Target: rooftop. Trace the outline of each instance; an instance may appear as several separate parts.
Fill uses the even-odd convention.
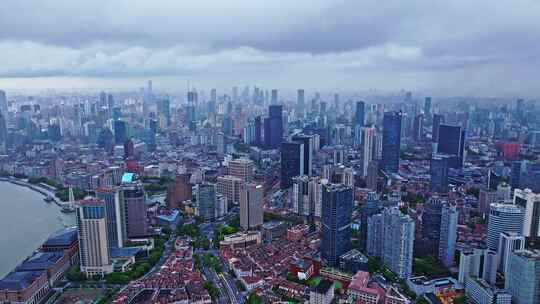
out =
[[[334,288],[334,284],[333,282],[329,280],[323,279],[318,285],[313,288],[313,292],[314,291],[320,294],[325,294],[332,288]]]
[[[49,236],[49,238],[45,241],[43,245],[46,246],[68,246],[72,244],[77,241],[78,236],[77,235],[77,227],[70,227],[55,232]]]
[[[30,286],[44,271],[16,271],[10,273],[3,278],[0,282],[0,290],[6,290],[19,291],[24,289]]]
[[[122,258],[135,256],[137,253],[141,251],[141,249],[137,247],[125,247],[121,248],[111,248],[110,251],[111,258]]]
[[[17,271],[29,271],[46,270],[50,268],[56,264],[64,255],[63,253],[59,252],[38,252],[23,262],[17,267]]]

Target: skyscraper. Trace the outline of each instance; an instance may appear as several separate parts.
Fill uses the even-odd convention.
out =
[[[457,233],[458,217],[458,212],[455,206],[449,204],[445,204],[442,208],[441,219],[440,234],[438,252],[438,257],[441,262],[448,267],[453,266],[456,246]]]
[[[354,120],[354,125],[361,126],[363,126],[365,122],[365,103],[362,101],[358,101],[357,100],[356,105]]]
[[[415,225],[413,220],[407,215],[402,214],[398,208],[393,207],[391,208],[386,208],[381,214],[377,214],[368,219],[368,233],[367,250],[369,254],[380,258],[385,265],[400,278],[403,279],[410,277],[412,270],[413,250]]]
[[[497,251],[498,257],[498,268],[501,273],[505,275],[508,269],[508,264],[510,255],[515,251],[520,251],[525,249],[525,237],[522,235],[515,232],[501,232],[499,240],[499,246]]]
[[[106,220],[108,243],[109,248],[118,248],[123,247],[124,243],[127,239],[127,235],[124,235],[125,217],[123,213],[123,204],[122,192],[115,188],[101,188],[96,191],[96,197],[99,199],[104,201],[106,212]]]
[[[1,90],[0,91],[0,112],[5,118],[7,121],[8,113],[8,106],[7,99],[5,91]]]
[[[190,177],[189,174],[178,174],[175,179],[175,182],[168,186],[167,193],[167,204],[168,208],[173,209],[179,209],[180,205],[183,201],[190,200],[192,197],[192,187],[189,181]]]
[[[334,267],[338,265],[340,256],[351,249],[351,220],[353,205],[353,201],[352,188],[339,184],[328,184],[323,186],[322,193],[322,217],[321,222],[322,226],[321,231],[321,250],[322,258],[329,266]]]
[[[171,122],[170,105],[170,100],[167,98],[158,101],[157,106],[157,112],[159,116],[159,118],[160,124],[166,127],[170,126]]]
[[[148,233],[147,209],[146,202],[146,195],[141,182],[136,179],[136,175],[132,173],[125,173],[122,177],[121,191],[122,191],[123,202],[125,221],[125,234],[129,238],[135,238],[146,237]]]
[[[279,148],[283,138],[283,128],[282,105],[269,105],[269,117],[265,119],[264,124],[264,131],[265,147],[272,149],[277,149]]]
[[[256,116],[254,120],[255,130],[255,145],[259,147],[262,145],[262,123],[261,116]]]
[[[487,236],[487,245],[490,250],[496,251],[499,246],[499,241],[501,233],[506,232],[511,232],[522,233],[524,217],[523,208],[510,204],[492,203],[490,207]]]
[[[366,182],[367,188],[368,188],[375,191],[377,190],[377,186],[379,169],[379,162],[374,160],[369,163],[368,168]]]
[[[540,251],[521,250],[523,251],[517,251],[511,254],[509,260],[507,273],[505,279],[505,287],[512,295],[512,303],[521,304],[540,304]]]
[[[384,112],[383,125],[382,152],[381,168],[388,173],[398,173],[399,171],[400,148],[401,140],[401,136],[402,112]]]
[[[536,194],[529,189],[520,190],[522,189],[514,189],[514,204],[524,209],[524,216],[522,232],[524,236],[531,237],[540,236],[540,194]]]
[[[123,145],[124,143],[127,139],[127,129],[126,122],[125,122],[121,120],[115,120],[113,123],[114,133],[114,137],[116,145]]]
[[[431,97],[427,97],[425,98],[424,107],[424,115],[426,115],[428,117],[432,116],[431,115],[432,98]]]
[[[439,128],[437,150],[438,153],[441,153],[451,155],[451,157],[449,160],[449,167],[458,169],[463,166],[464,159],[465,143],[465,131],[459,126],[445,125],[441,124]]]
[[[373,159],[374,141],[376,130],[372,125],[368,127],[361,127],[362,141],[362,177],[365,178],[368,174],[368,167],[370,163]]]
[[[98,199],[87,199],[79,202],[79,206],[77,209],[77,222],[79,241],[79,251],[81,272],[85,273],[87,277],[98,275],[102,276],[113,271],[113,266],[111,262],[108,241],[107,227],[105,202]]]
[[[360,239],[359,241],[360,245],[360,249],[365,251],[367,248],[367,240],[368,220],[374,215],[379,214],[382,210],[382,205],[376,192],[369,192],[366,197],[361,207],[361,214]]]
[[[308,176],[304,175],[300,175],[293,178],[293,184],[292,188],[291,197],[292,205],[294,213],[303,216],[310,216],[311,212],[309,196],[309,184],[310,180]]]
[[[253,178],[253,171],[254,165],[253,161],[247,158],[240,158],[229,161],[229,175],[237,177],[247,182],[251,181]]]
[[[240,200],[240,192],[241,186],[244,182],[244,180],[240,178],[229,175],[224,176],[219,176],[217,179],[217,192],[227,198],[228,203],[234,204],[238,204]]]
[[[292,181],[293,177],[300,175],[304,172],[304,147],[303,143],[297,142],[284,142],[281,146],[281,179],[280,181],[281,189],[289,189],[292,185]]]
[[[246,183],[241,186],[240,195],[240,224],[243,229],[247,230],[261,226],[263,223],[263,192],[262,185],[258,185],[253,183]]]
[[[278,104],[278,90],[276,89],[272,89],[271,92],[271,104],[274,105]]]
[[[297,94],[297,108],[296,106],[297,115],[299,118],[303,118],[305,109],[305,91],[302,89],[298,89]]]
[[[313,151],[313,137],[308,135],[299,134],[292,137],[292,141],[302,143],[304,149],[303,153],[304,167],[302,172],[300,173],[309,176],[313,175],[312,174]]]
[[[444,123],[444,117],[443,115],[435,114],[433,115],[432,132],[432,140],[434,143],[438,143],[439,137],[439,128],[442,123]]]
[[[196,198],[198,214],[203,220],[203,221],[210,222],[215,220],[216,201],[216,197],[215,184],[204,183],[196,185]]]
[[[432,192],[436,192],[443,193],[448,191],[448,166],[449,156],[445,154],[434,154],[431,159],[430,166],[430,182],[431,188],[430,186]]]

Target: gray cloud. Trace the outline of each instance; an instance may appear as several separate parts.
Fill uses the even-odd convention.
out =
[[[490,0],[464,1],[393,0],[383,1],[367,0],[225,1],[122,0],[114,1],[101,0],[87,1],[59,0],[3,0],[0,12],[0,77],[128,77],[167,76],[211,78],[225,75],[239,82],[253,79],[272,80],[271,75],[282,75],[286,71],[298,78],[307,79],[314,83],[333,83],[324,77],[347,80],[338,82],[339,88],[353,88],[357,86],[373,86],[411,85],[426,89],[441,89],[460,80],[484,94],[489,94],[489,83],[508,83],[510,92],[523,90],[525,94],[539,94],[540,89],[526,81],[517,84],[509,78],[508,71],[537,78],[540,65],[540,24],[536,20],[540,13],[540,0]],[[416,76],[416,81],[404,80]]]

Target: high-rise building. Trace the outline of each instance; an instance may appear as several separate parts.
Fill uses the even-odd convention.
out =
[[[115,120],[114,122],[113,120],[114,137],[116,145],[123,145],[124,143],[127,139],[127,123],[121,120]]]
[[[430,177],[431,191],[436,192],[443,193],[448,191],[448,168],[449,156],[445,154],[434,154],[431,159],[430,166]]]
[[[437,152],[440,153],[447,154],[452,156],[449,162],[449,167],[458,169],[463,166],[465,149],[465,130],[463,130],[461,126],[457,126],[441,124],[439,127],[438,136]]]
[[[359,242],[360,248],[365,251],[367,248],[367,240],[368,220],[374,215],[379,214],[382,210],[382,204],[376,192],[369,192],[363,202],[361,206],[361,218]]]
[[[399,171],[400,148],[401,142],[401,136],[402,112],[384,112],[383,125],[382,150],[382,155],[381,166],[384,171],[388,173],[398,173]]]
[[[368,167],[373,159],[374,151],[373,153],[374,147],[374,141],[376,130],[372,125],[368,127],[361,127],[362,141],[361,143],[362,147],[362,178],[366,178],[368,174]]]
[[[444,264],[449,267],[453,265],[457,231],[457,225],[458,213],[455,207],[437,197],[432,197],[428,202],[424,204],[424,210],[422,216],[422,241],[417,244],[422,254],[436,256]]]
[[[190,183],[190,174],[178,174],[175,179],[175,182],[168,186],[167,191],[167,200],[166,198],[168,208],[173,209],[179,209],[182,202],[189,200],[191,200],[192,196],[192,187]]]
[[[196,202],[197,206],[198,214],[202,219],[202,220],[206,222],[210,222],[215,220],[216,198],[215,184],[204,183],[196,185]]]
[[[79,251],[81,272],[85,273],[87,277],[98,275],[102,276],[113,271],[108,244],[107,219],[105,201],[97,199],[88,199],[79,202],[79,206],[77,209],[77,222],[79,241]]]
[[[507,272],[505,279],[505,287],[512,295],[512,303],[521,304],[540,304],[540,251],[521,250],[510,254]]]
[[[300,175],[304,172],[304,145],[299,142],[284,142],[281,146],[281,178],[280,183],[281,189],[289,189],[292,185],[292,181],[293,177]]]
[[[496,251],[499,246],[499,241],[501,233],[506,232],[515,232],[519,234],[522,233],[524,218],[523,208],[516,205],[497,203],[492,203],[490,207],[487,236],[487,245],[490,250]]]
[[[525,237],[515,232],[503,232],[500,234],[499,245],[497,252],[498,256],[498,268],[501,273],[505,275],[508,269],[509,256],[515,251],[520,251],[525,249]]]
[[[313,151],[314,142],[313,144],[313,137],[308,135],[299,134],[292,137],[292,141],[302,143],[303,145],[303,154],[304,166],[303,170],[301,174],[309,176],[313,175],[312,174]]]
[[[262,123],[261,116],[256,116],[254,120],[255,132],[255,145],[259,147],[262,145]]]
[[[494,284],[495,282],[497,267],[497,257],[496,252],[482,248],[467,248],[460,251],[458,282],[464,284],[469,277],[477,278],[481,278],[485,281]]]
[[[358,101],[357,100],[356,105],[354,120],[354,125],[361,126],[363,126],[365,122],[365,103],[362,101]]]
[[[310,178],[305,175],[301,175],[293,178],[292,181],[293,183],[291,195],[291,204],[293,208],[294,213],[303,216],[311,216],[311,209],[309,197],[309,186]]]
[[[106,213],[106,222],[109,248],[118,248],[123,247],[124,243],[127,239],[127,237],[124,233],[125,220],[123,204],[122,192],[115,188],[101,188],[95,191],[96,197],[105,203]]]
[[[442,123],[444,123],[444,116],[439,114],[435,114],[433,115],[432,132],[432,140],[434,143],[438,143],[439,139],[439,128]]]
[[[229,161],[229,175],[237,177],[247,182],[251,181],[253,178],[253,171],[254,165],[253,161],[247,158],[240,158]]]
[[[322,195],[322,217],[321,222],[322,226],[321,231],[321,252],[323,261],[329,266],[334,267],[339,265],[339,257],[351,249],[351,229],[353,202],[352,188],[339,184],[328,184],[323,186]]]
[[[423,114],[419,114],[415,116],[414,119],[413,127],[411,131],[412,138],[417,141],[420,141],[423,137],[423,130],[424,118]]]
[[[367,174],[366,183],[367,188],[377,191],[377,185],[379,170],[379,162],[374,160],[369,163],[368,168]]]
[[[522,232],[525,237],[533,237],[540,236],[540,194],[535,193],[528,189],[520,190],[522,189],[514,189],[514,204],[524,209],[524,216]]]
[[[297,94],[297,108],[296,106],[297,117],[302,118],[303,118],[305,109],[305,93],[304,89],[298,89]]]
[[[415,224],[413,220],[407,215],[402,214],[398,208],[394,207],[390,208],[386,208],[381,214],[377,214],[368,219],[368,231],[367,250],[369,254],[380,258],[385,265],[400,278],[403,279],[410,277],[412,270],[413,251]]]
[[[0,114],[2,114],[7,120],[8,114],[8,106],[7,99],[5,91],[1,90],[0,91]]]
[[[125,234],[129,238],[139,238],[148,236],[148,227],[146,197],[142,183],[138,181],[135,174],[131,173],[125,173],[122,177],[121,189],[122,193],[125,221]]]
[[[234,204],[238,204],[240,200],[240,188],[244,181],[243,179],[229,175],[224,176],[219,176],[217,179],[217,183],[216,188],[218,194],[222,195],[226,198],[228,203]]]
[[[424,107],[424,115],[426,115],[428,117],[432,116],[431,115],[432,99],[431,97],[427,97],[425,98]]]
[[[282,105],[269,105],[269,117],[265,119],[264,124],[264,138],[266,147],[272,149],[277,149],[280,147],[283,137],[283,128]]]
[[[253,183],[246,183],[241,186],[240,195],[240,224],[243,229],[247,230],[261,226],[263,223],[263,192],[262,185],[258,185]]]

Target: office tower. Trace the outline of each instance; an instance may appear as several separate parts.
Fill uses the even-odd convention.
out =
[[[339,265],[339,257],[343,254],[351,249],[351,220],[353,205],[353,199],[352,188],[338,184],[328,184],[323,186],[322,195],[321,243],[321,255],[324,262],[331,267],[335,267]]]
[[[496,281],[497,267],[498,266],[497,255],[496,251],[490,250],[486,250],[484,254],[484,261],[482,277],[485,281],[492,285],[495,285]]]
[[[102,276],[113,271],[113,266],[111,262],[108,244],[107,221],[105,202],[98,199],[81,200],[77,209],[77,222],[79,242],[79,251],[81,272],[85,273],[87,277],[98,275]]]
[[[0,91],[0,114],[2,114],[7,121],[8,115],[8,106],[7,99],[5,91],[1,90]]]
[[[505,280],[505,287],[512,295],[512,303],[519,304],[540,304],[540,252],[537,250],[533,251],[527,250],[513,252],[509,258],[508,268]]]
[[[240,188],[244,181],[243,179],[229,175],[224,176],[219,176],[217,179],[217,193],[226,197],[228,203],[234,204],[238,204],[240,200]]]
[[[274,105],[278,104],[278,90],[276,89],[272,89],[271,92],[271,104]]]
[[[431,97],[427,97],[425,98],[424,107],[424,114],[428,117],[432,116],[431,115],[432,98]]]
[[[352,168],[348,167],[343,167],[342,165],[342,172],[341,183],[344,184],[344,185],[352,188],[354,193],[354,183],[355,185],[354,171]]]
[[[487,236],[487,245],[489,249],[494,251],[498,250],[500,234],[504,232],[515,232],[521,234],[523,228],[524,216],[523,209],[518,206],[510,204],[494,203],[490,205]]]
[[[291,196],[291,204],[293,208],[294,213],[303,216],[311,216],[311,209],[309,197],[309,184],[310,180],[308,176],[304,175],[299,176],[293,177],[292,182],[293,182]]]
[[[258,185],[253,183],[246,183],[241,186],[240,195],[240,224],[243,229],[247,230],[261,226],[263,223],[263,192],[262,185]]]
[[[8,138],[7,125],[7,119],[6,114],[5,114],[2,112],[0,112],[0,145],[2,144],[6,144]]]
[[[366,251],[367,247],[367,239],[368,221],[373,215],[378,214],[382,211],[382,205],[376,192],[369,192],[363,202],[361,206],[361,212],[360,216],[361,218],[360,233],[359,242],[361,250]]]
[[[354,121],[353,125],[360,126],[364,126],[365,120],[365,103],[362,101],[357,101],[356,103],[356,107],[355,112]]]
[[[369,163],[367,172],[366,183],[366,187],[369,189],[373,190],[377,190],[377,185],[379,169],[379,162],[374,160]]]
[[[159,117],[160,124],[164,127],[166,127],[170,126],[171,122],[170,105],[170,101],[167,97],[166,99],[162,99],[158,101],[157,106],[157,113]]]
[[[299,118],[303,118],[305,109],[305,93],[304,89],[298,89],[297,92],[297,108],[296,106],[297,115]]]
[[[368,167],[373,159],[374,141],[376,130],[373,126],[367,127],[361,127],[362,141],[362,178],[366,178],[368,174]]]
[[[448,192],[448,168],[449,156],[444,154],[433,154],[430,164],[430,182],[431,188],[430,188],[432,192],[437,192],[441,193]]]
[[[106,215],[106,220],[108,243],[109,248],[118,248],[123,247],[124,243],[128,238],[124,235],[124,220],[125,218],[123,213],[124,209],[122,204],[123,200],[121,196],[122,193],[117,188],[101,188],[95,191],[96,197],[105,203]]]
[[[432,134],[432,140],[434,143],[438,143],[439,139],[439,128],[442,123],[444,123],[444,116],[439,114],[435,114],[433,115]]]
[[[256,116],[254,121],[255,129],[255,145],[259,147],[262,145],[262,123],[261,116]]]
[[[264,124],[264,138],[266,147],[272,149],[277,149],[280,147],[283,137],[283,128],[282,105],[269,105],[269,117],[265,119]]]
[[[439,260],[448,267],[453,265],[454,256],[457,232],[457,228],[458,212],[455,206],[451,205],[447,202],[433,196],[424,206],[424,211],[422,215],[422,241],[417,244],[424,255],[430,255],[438,257]]]
[[[515,232],[501,232],[499,240],[499,246],[497,251],[498,257],[498,270],[505,276],[508,269],[509,256],[516,251],[520,251],[525,249],[525,237]]]
[[[125,173],[122,177],[121,189],[122,193],[125,219],[125,234],[129,238],[135,238],[146,237],[148,233],[147,208],[146,203],[146,195],[142,183],[136,179],[136,175],[132,173]]]
[[[497,266],[497,256],[496,252],[482,248],[467,248],[460,251],[458,282],[463,284],[467,281],[468,277],[481,278],[493,285],[495,282]]]
[[[498,197],[498,193],[489,189],[480,189],[479,192],[479,197],[478,202],[479,206],[479,210],[482,214],[486,215],[490,212],[489,211],[491,204],[499,202],[500,200]]]
[[[215,220],[215,213],[216,197],[215,184],[204,183],[196,185],[196,203],[198,212],[198,216],[202,217],[202,220],[206,222],[210,222]]]
[[[179,209],[182,202],[192,199],[192,187],[190,183],[190,174],[178,174],[175,178],[175,182],[168,186],[167,191],[167,198],[166,196],[167,205],[169,209]]]
[[[106,107],[107,103],[107,95],[104,91],[100,92],[98,107],[101,108]]]
[[[304,148],[303,151],[304,169],[301,173],[301,174],[309,176],[313,175],[312,174],[313,151],[313,137],[308,135],[299,134],[292,137],[292,141],[302,143]]]
[[[216,219],[220,219],[227,215],[228,211],[228,202],[226,197],[218,194],[217,196],[216,194],[215,213],[215,217]]]
[[[228,136],[232,136],[233,134],[233,126],[234,122],[232,118],[228,116],[227,116],[223,118],[222,125],[222,133]]]
[[[323,186],[329,181],[316,177],[312,177],[309,182],[308,189],[308,196],[310,207],[310,213],[313,217],[321,219],[322,214],[322,192]]]
[[[117,121],[113,121],[114,137],[116,145],[123,145],[124,143],[127,139],[127,127],[126,122],[119,120],[115,120]]]
[[[402,214],[398,208],[393,207],[391,208],[386,208],[381,214],[377,214],[368,219],[368,227],[367,248],[368,254],[381,258],[382,262],[393,272],[400,278],[403,279],[410,277],[412,270],[413,249],[415,225],[414,221],[407,215]]]
[[[229,175],[237,177],[247,182],[251,181],[253,179],[253,175],[254,165],[253,161],[247,158],[240,158],[229,161]]]
[[[292,178],[301,174],[304,170],[304,144],[297,142],[284,142],[281,146],[281,179],[280,181],[281,189],[289,189],[292,185]]]
[[[452,156],[449,162],[449,167],[458,169],[463,166],[464,159],[465,141],[465,131],[460,126],[456,126],[440,124],[439,128],[437,150],[438,154],[439,153],[447,154]]]
[[[388,173],[399,173],[400,146],[401,142],[401,134],[402,112],[384,112],[383,125],[382,148],[382,155],[381,166],[384,171]]]
[[[423,125],[424,119],[423,114],[419,114],[414,117],[413,129],[411,130],[412,138],[416,140],[417,141],[421,140],[423,136]]]
[[[520,190],[522,189],[514,189],[514,204],[523,208],[524,210],[524,218],[522,232],[525,237],[533,237],[540,236],[540,194],[535,193],[528,189]]]
[[[468,277],[465,283],[465,292],[470,299],[471,299],[473,303],[486,304],[511,304],[511,295],[506,290],[502,289],[497,289],[496,287],[490,286],[487,282],[482,279],[474,277]]]

